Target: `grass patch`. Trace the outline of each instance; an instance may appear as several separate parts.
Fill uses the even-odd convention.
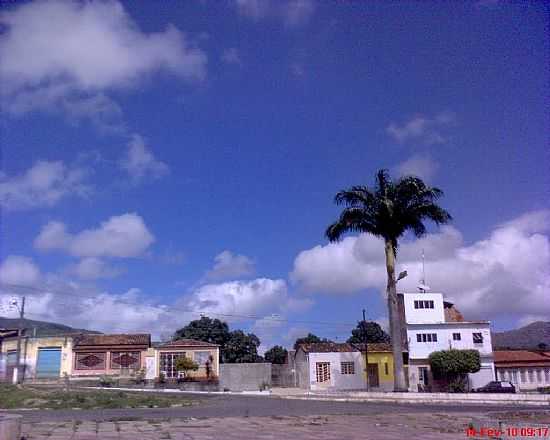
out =
[[[18,387],[13,385],[0,384],[0,409],[32,408],[37,409],[70,409],[74,408],[85,409],[152,408],[165,408],[174,405],[188,406],[199,402],[196,400],[191,400],[188,396],[184,397],[175,395],[131,392],[112,390],[81,390],[65,391],[57,389],[27,386]]]

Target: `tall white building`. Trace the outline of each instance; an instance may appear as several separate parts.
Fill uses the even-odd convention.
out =
[[[494,364],[489,321],[465,321],[453,304],[443,300],[443,295],[439,293],[416,292],[399,294],[405,326],[406,338],[408,344],[409,362],[409,390],[414,392],[420,389],[437,390],[437,385],[432,376],[428,359],[430,354],[435,351],[452,349],[475,349],[479,351],[481,358],[481,371],[469,375],[470,387],[476,388],[486,384],[494,379]]]

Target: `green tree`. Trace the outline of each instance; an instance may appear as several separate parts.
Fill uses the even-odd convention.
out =
[[[407,231],[411,231],[417,238],[426,234],[425,220],[430,220],[438,225],[448,223],[451,219],[450,214],[436,203],[443,193],[440,189],[428,186],[419,178],[411,176],[402,177],[395,182],[391,179],[387,170],[379,170],[376,175],[374,188],[363,186],[354,186],[349,189],[338,192],[335,197],[335,204],[345,206],[338,220],[327,228],[326,235],[331,242],[336,241],[348,232],[369,233],[384,240],[387,275],[387,284],[386,288],[389,319],[394,361],[394,391],[407,391],[403,367],[402,346],[402,326],[398,307],[397,282],[395,274],[396,256],[400,239]]]
[[[186,356],[181,356],[176,358],[175,365],[175,369],[178,371],[182,371],[184,372],[186,376],[189,371],[194,371],[198,370],[199,366],[197,363],[196,363],[191,359]]]
[[[333,342],[325,338],[321,338],[311,333],[307,333],[309,334],[305,337],[297,338],[294,345],[294,349],[297,350],[298,346],[302,344],[318,343],[325,342]]]
[[[223,350],[223,354],[224,362],[229,363],[248,363],[261,362],[262,358],[257,354],[257,350],[260,344],[259,338],[255,335],[251,333],[247,334],[240,330],[236,330],[230,333],[230,337]]]
[[[466,374],[480,371],[481,365],[479,350],[465,350],[451,349],[447,350],[437,351],[430,354],[429,361],[432,372],[435,378],[445,380],[450,391],[464,391],[466,383]]]
[[[173,338],[174,340],[181,339],[193,339],[220,345],[221,348],[226,344],[230,337],[230,333],[228,324],[218,319],[213,319],[204,316],[199,319],[192,321],[184,327],[176,331]]]
[[[264,355],[265,362],[270,362],[274,364],[285,364],[286,362],[288,352],[284,347],[277,345],[266,351]]]
[[[359,321],[356,328],[352,330],[352,336],[348,338],[347,342],[350,343],[389,343],[390,339],[389,335],[384,331],[378,323],[374,322],[363,321]]]

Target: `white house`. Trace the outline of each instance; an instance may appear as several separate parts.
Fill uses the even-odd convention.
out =
[[[518,391],[532,391],[536,390],[540,387],[550,387],[550,351],[534,350],[498,350],[494,352],[495,364],[495,369],[498,380],[503,380],[512,382]]]
[[[295,356],[297,383],[299,387],[316,391],[331,390],[358,390],[366,388],[364,359],[360,350],[349,343],[313,343],[300,345],[297,350]]]
[[[470,387],[475,388],[482,386],[494,379],[494,364],[489,321],[466,321],[452,303],[444,301],[441,293],[416,292],[399,294],[402,317],[405,324],[405,335],[408,346],[409,358],[409,391],[416,391],[423,389],[434,389],[435,384],[431,373],[428,359],[430,354],[435,351],[454,349],[475,349],[479,351],[481,358],[481,371],[469,375],[469,381]]]

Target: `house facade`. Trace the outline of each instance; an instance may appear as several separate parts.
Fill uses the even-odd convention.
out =
[[[533,391],[540,387],[550,387],[550,351],[512,350],[496,350],[494,354],[495,373],[498,380],[511,381],[518,391]]]
[[[364,359],[360,350],[351,344],[343,343],[314,343],[310,344],[302,344],[297,348],[295,358],[297,381],[298,387],[315,391],[348,390],[362,390],[366,388]]]
[[[219,345],[209,343],[190,339],[181,339],[155,345],[153,354],[148,357],[147,372],[147,377],[159,377],[161,371],[165,378],[169,380],[178,378],[179,374],[176,370],[175,365],[177,358],[184,356],[194,361],[200,367],[195,371],[191,371],[187,373],[188,377],[196,379],[207,379],[207,369],[210,369],[210,378],[215,378],[219,377]]]
[[[430,367],[428,358],[432,352],[451,349],[474,349],[479,351],[481,359],[481,368],[479,372],[468,375],[470,388],[481,387],[494,379],[494,365],[489,321],[465,321],[461,314],[452,303],[444,301],[442,293],[436,293],[416,292],[418,293],[400,293],[399,297],[402,320],[405,324],[403,335],[408,347],[409,357],[409,391],[429,390],[438,391],[438,383],[434,380]]]
[[[72,377],[78,377],[108,375],[127,375],[146,367],[145,360],[147,353],[151,346],[150,334],[87,334],[74,337],[73,346]]]
[[[394,381],[394,375],[393,371],[394,365],[392,348],[391,344],[381,343],[372,343],[365,345],[359,343],[359,347],[363,353],[363,363],[367,366],[365,370],[365,379],[367,383],[367,388],[371,391],[393,391]],[[403,363],[406,370],[408,367],[407,362]],[[407,354],[405,351],[404,361],[407,359]]]
[[[63,377],[66,374],[71,374],[72,367],[72,335],[50,336],[42,336],[38,337],[23,335],[21,342],[20,371],[21,375],[20,380],[29,380],[52,379]],[[3,338],[1,346],[1,353],[0,357],[3,361],[0,370],[1,380],[8,382],[12,381],[14,370],[16,366],[18,339],[16,334],[8,337]]]

